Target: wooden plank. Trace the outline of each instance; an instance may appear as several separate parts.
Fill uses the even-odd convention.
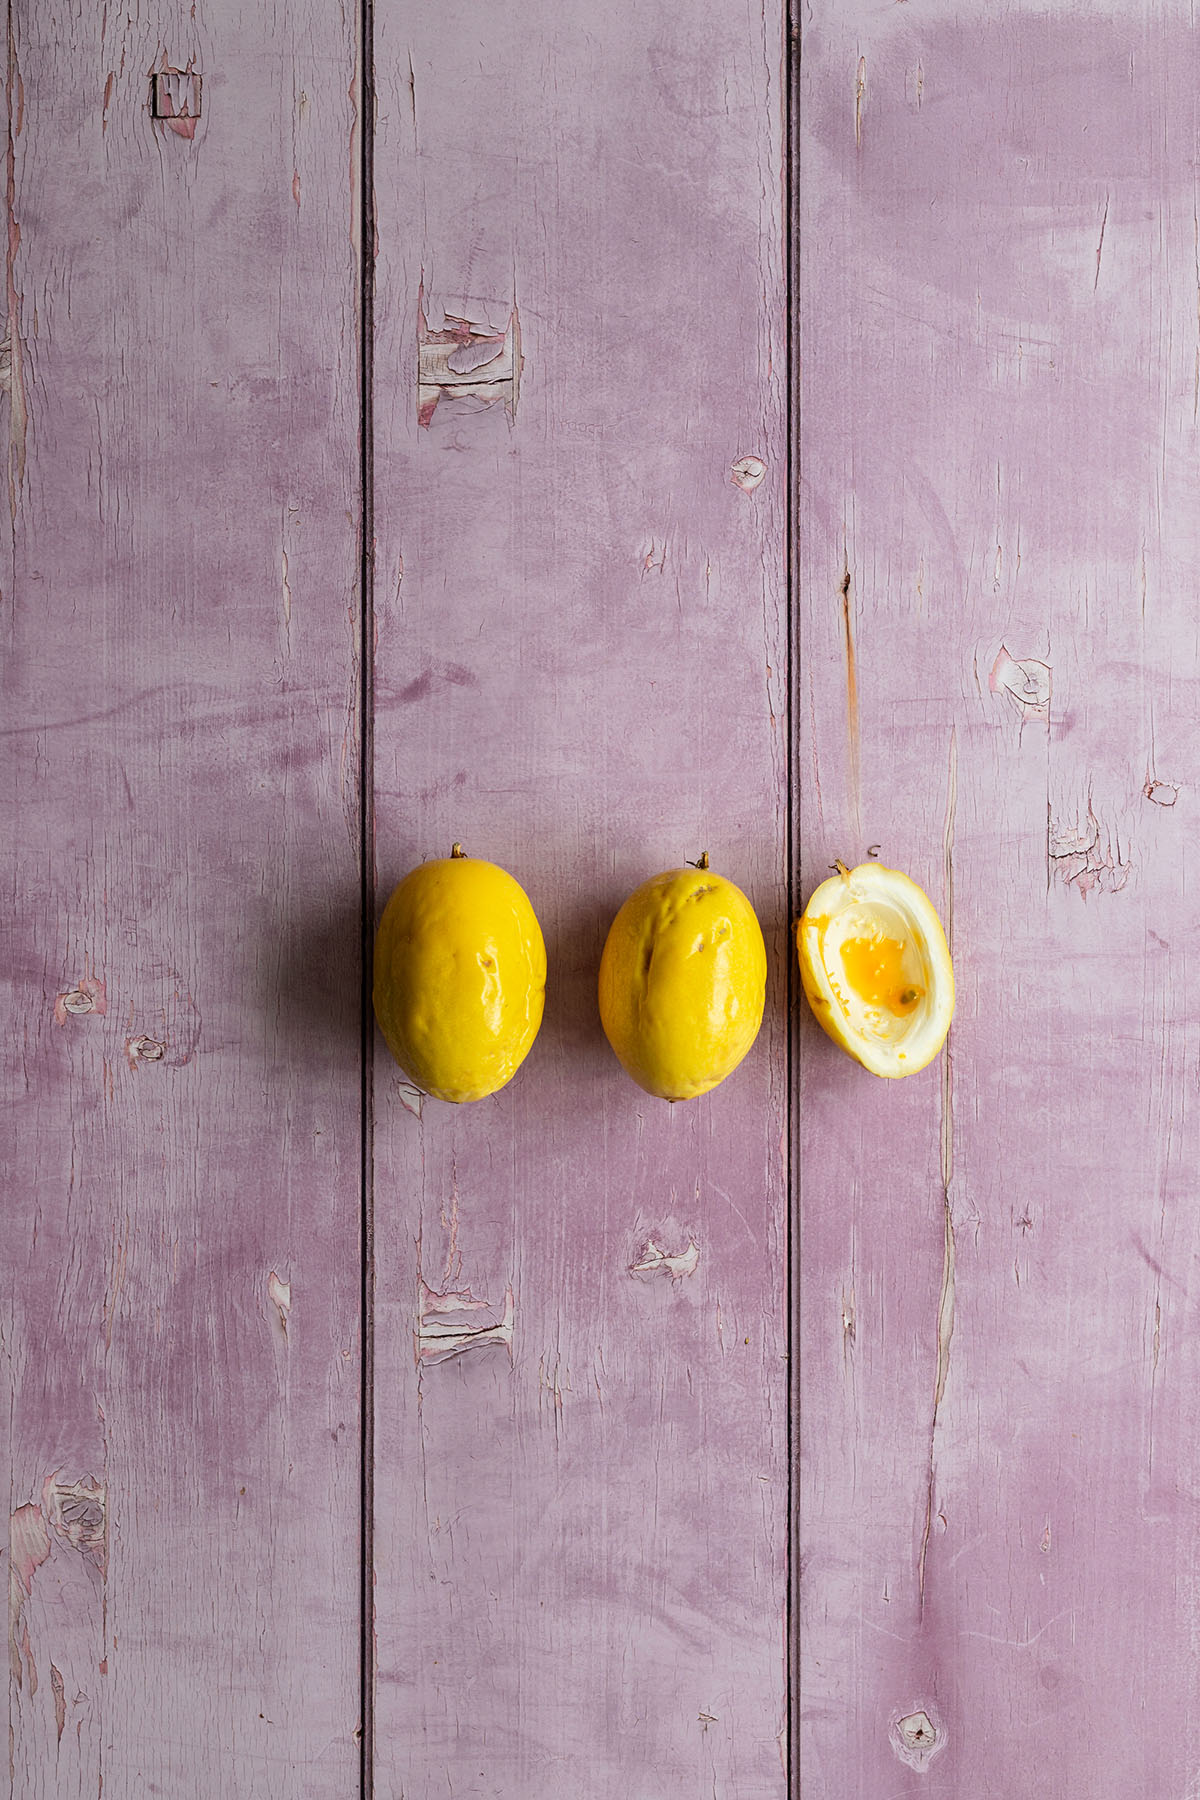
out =
[[[507,865],[528,889],[547,936],[551,972],[543,1033],[515,1082],[492,1100],[455,1110],[407,1091],[378,1043],[375,1150],[378,1281],[376,1392],[377,1775],[380,1793],[543,1797],[735,1793],[743,1800],[784,1793],[785,1261],[786,808],[781,20],[778,8],[733,15],[727,8],[459,6],[440,13],[382,0],[375,5],[378,106],[376,838],[380,902],[406,869],[452,844]],[[750,1060],[712,1096],[670,1109],[631,1086],[601,1037],[594,990],[603,936],[618,904],[637,882],[704,850],[758,905],[772,957],[768,1021]],[[489,1341],[444,1360],[419,1356],[421,1309],[469,1290]],[[630,1272],[650,1241],[669,1253],[699,1251],[694,1273]],[[465,380],[485,380],[492,350],[493,392],[428,394],[438,355]],[[512,353],[524,357],[513,419]]]
[[[10,862],[3,959],[9,1006],[2,1327],[9,1494],[10,1775],[14,1794],[345,1796],[358,1783],[359,1289],[358,821],[356,734],[357,451],[354,23],[302,0],[277,14],[236,6],[51,9],[28,2],[9,8],[7,177],[10,356],[4,539],[4,836]],[[174,67],[168,119],[150,117],[150,70]]]
[[[1200,1725],[1193,1704],[1198,1555],[1194,1498],[1200,1240],[1190,1178],[1196,1126],[1195,812],[1197,639],[1194,581],[1200,467],[1195,32],[1184,10],[1153,5],[1123,13],[1024,5],[983,13],[818,3],[802,35],[800,270],[803,860],[806,894],[834,860],[867,852],[911,871],[952,919],[960,998],[948,1062],[906,1083],[873,1083],[806,1022],[802,1038],[803,1393],[801,1479],[804,1719],[801,1771],[814,1793],[884,1796],[1195,1794],[1200,1776]]]

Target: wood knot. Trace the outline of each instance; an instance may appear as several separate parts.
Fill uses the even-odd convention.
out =
[[[926,1711],[921,1709],[900,1718],[893,1724],[892,1745],[899,1759],[914,1769],[922,1770],[933,1756],[942,1748],[945,1741],[945,1732],[940,1732]]]

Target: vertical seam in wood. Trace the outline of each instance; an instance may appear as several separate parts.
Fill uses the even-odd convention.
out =
[[[800,1185],[799,1148],[797,966],[792,950],[791,920],[799,914],[799,750],[793,730],[799,659],[798,560],[797,504],[800,463],[800,402],[795,338],[798,283],[800,30],[798,0],[789,0],[783,11],[783,120],[784,142],[783,205],[787,240],[784,271],[785,325],[785,389],[788,410],[785,425],[785,502],[784,523],[787,619],[784,711],[788,748],[786,764],[786,873],[788,897],[787,956],[786,1204],[787,1358],[790,1395],[787,1458],[786,1582],[787,1792],[799,1793],[800,1633],[798,1476],[800,1413],[799,1325]]]
[[[360,779],[361,1065],[361,1502],[360,1781],[363,1800],[371,1800],[374,1790],[374,1699],[375,1675],[374,1558],[374,1344],[375,1321],[373,1053],[372,964],[376,883],[373,724],[374,626],[374,485],[373,348],[376,230],[373,176],[375,117],[373,0],[360,0],[358,53],[360,290],[359,294],[360,526]]]

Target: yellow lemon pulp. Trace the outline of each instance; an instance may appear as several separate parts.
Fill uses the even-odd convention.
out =
[[[839,1046],[874,1073],[894,1079],[921,1070],[941,1051],[954,1011],[955,989],[950,953],[940,921],[928,897],[907,875],[872,862],[850,870],[839,864],[838,873],[820,885],[810,899],[796,932],[803,991],[818,1021]]]
[[[704,857],[701,867],[668,871],[646,882],[624,901],[608,933],[599,973],[599,1003],[603,1027],[617,1057],[634,1081],[649,1093],[673,1101],[701,1095],[726,1078],[746,1056],[760,1027],[765,997],[766,958],[761,929],[748,899],[733,883],[711,872]]]
[[[885,1007],[898,1017],[910,1013],[921,998],[922,992],[905,971],[906,944],[877,930],[872,935],[843,940],[840,951],[845,978],[852,990],[871,1007]]]
[[[475,1101],[494,1093],[511,1079],[531,1048],[542,1020],[546,971],[544,940],[531,904],[517,881],[497,864],[462,856],[457,847],[453,856],[419,865],[400,883],[387,903],[376,938],[373,999],[376,1017],[393,1056],[418,1087],[437,1098],[454,1102]]]

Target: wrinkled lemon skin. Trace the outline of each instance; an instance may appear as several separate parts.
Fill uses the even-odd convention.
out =
[[[599,1005],[603,1028],[621,1064],[636,1083],[651,1094],[674,1102],[694,1097],[714,1088],[736,1068],[750,1050],[761,1024],[765,998],[766,958],[761,928],[749,901],[737,886],[707,869],[686,868],[666,872],[642,884],[623,904],[610,927],[599,970]]]
[[[893,1080],[925,1069],[943,1047],[955,1009],[955,984],[950,952],[940,920],[925,891],[903,873],[871,861],[852,870],[842,867],[813,893],[795,930],[802,988],[817,1021],[840,1048],[874,1074]],[[857,921],[849,933],[838,934],[847,918]],[[905,962],[912,974],[902,973]]]
[[[417,1086],[438,1099],[456,1103],[480,1100],[502,1088],[514,1075],[534,1043],[543,1015],[547,955],[541,930],[527,895],[510,873],[489,862],[460,856],[422,863],[397,886],[387,904],[376,937],[373,996],[376,1018],[395,1060]]]

